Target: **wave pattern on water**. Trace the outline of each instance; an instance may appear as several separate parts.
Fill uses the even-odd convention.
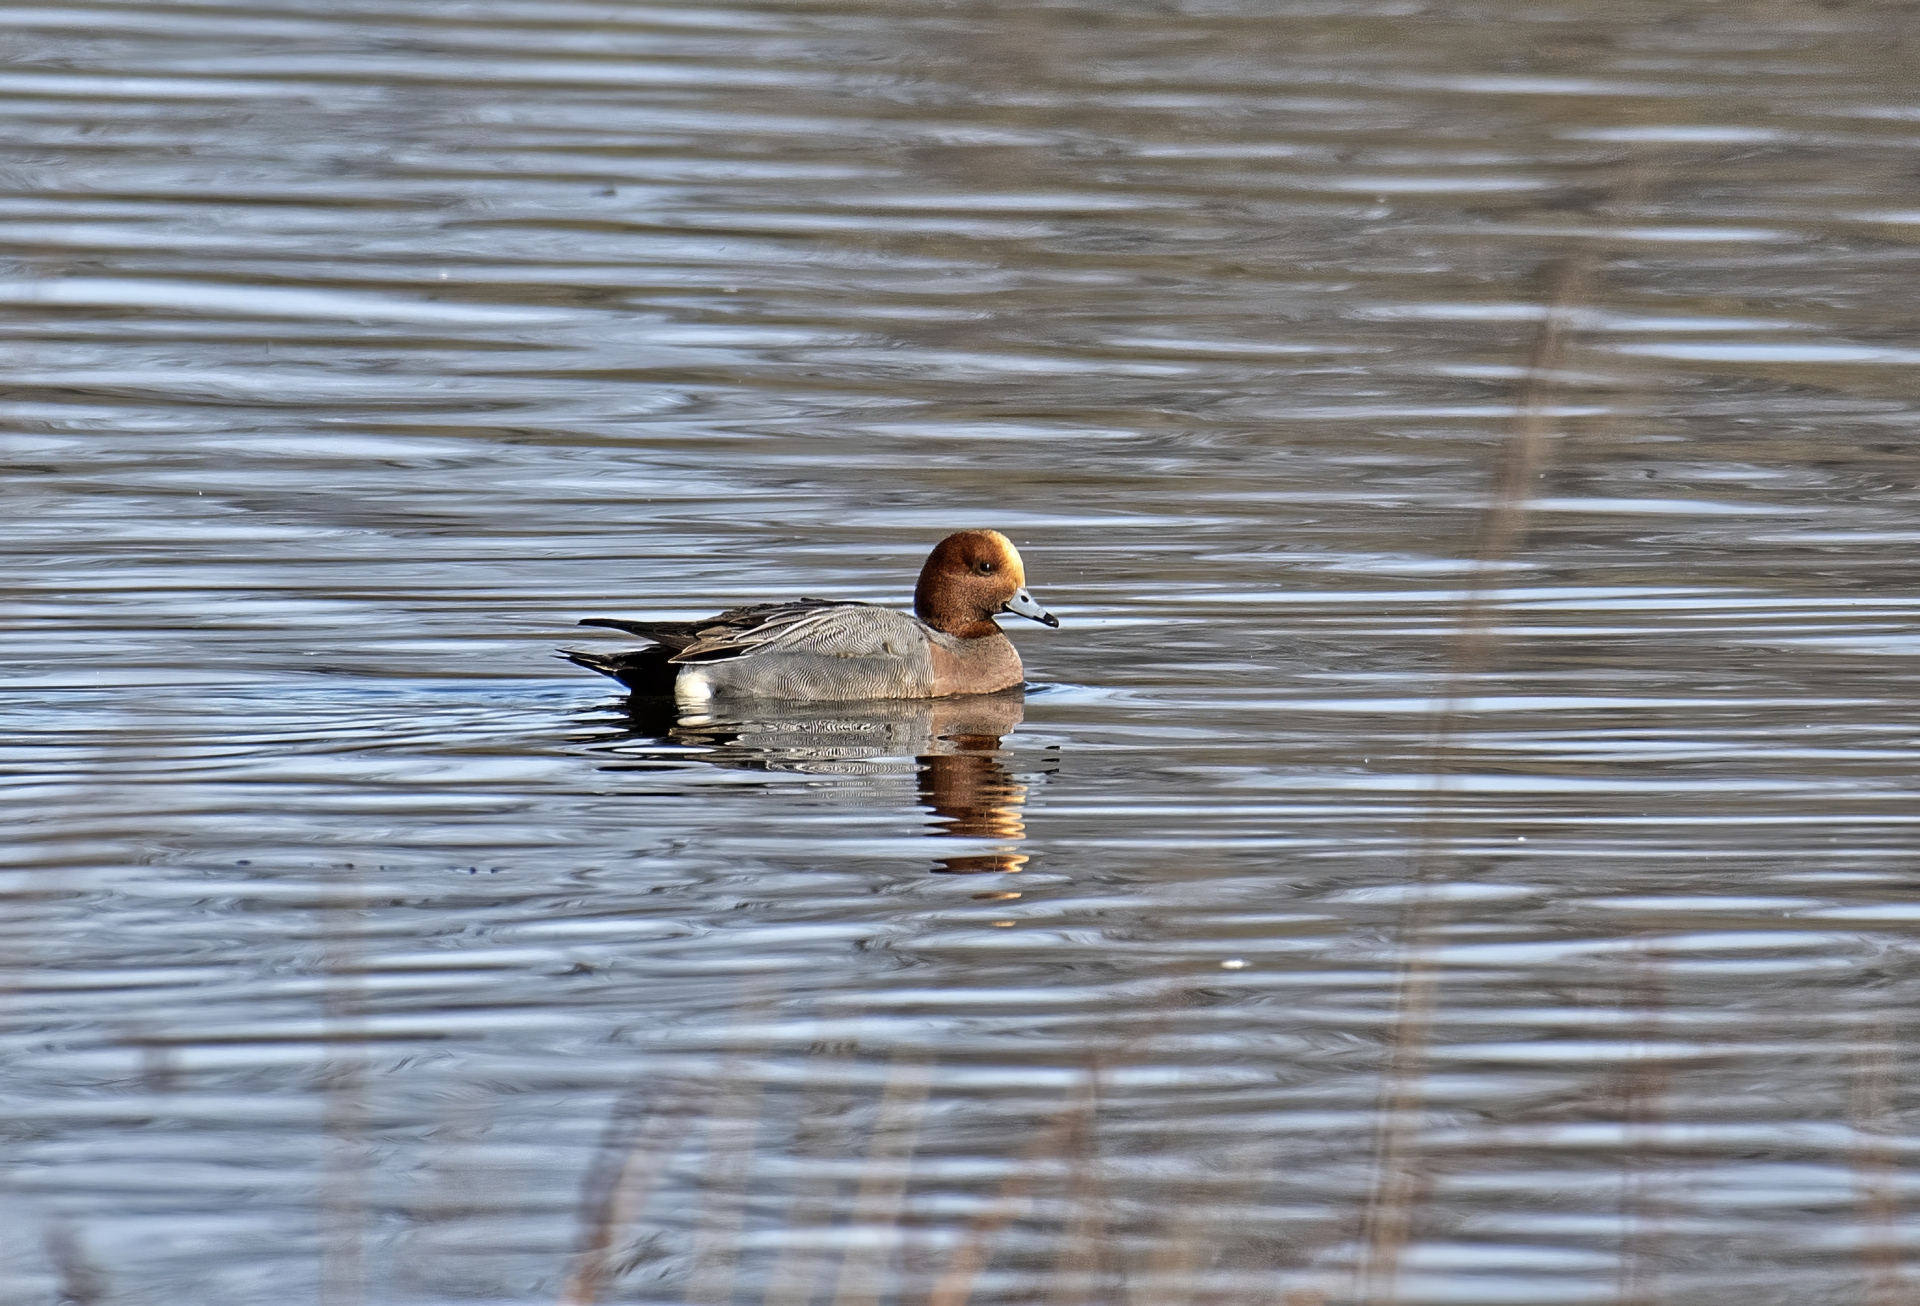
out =
[[[1910,1291],[1915,704],[1913,289],[1911,16],[1899,6],[1349,0],[735,5],[158,3],[13,8],[0,90],[0,331],[6,350],[6,801],[7,1301],[330,1302],[1225,1303],[1893,1302]],[[902,711],[701,716],[625,706],[549,654],[580,618],[824,593],[900,603],[931,540],[975,523],[1015,535],[1060,632],[1017,632],[1034,684],[989,720]]]

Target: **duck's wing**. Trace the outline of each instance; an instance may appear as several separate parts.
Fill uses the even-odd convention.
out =
[[[618,618],[591,618],[579,620],[578,625],[616,629],[651,641],[677,654],[702,640],[723,638],[730,632],[747,634],[769,622],[783,622],[808,613],[843,605],[827,600],[804,598],[796,601],[745,606],[729,609],[709,618],[683,622],[643,621]]]
[[[699,637],[674,653],[674,663],[711,662],[772,653],[788,653],[853,658],[907,656],[924,644],[927,629],[916,617],[877,605],[804,600],[799,603],[734,611],[753,615],[752,623],[715,623],[700,631]]]

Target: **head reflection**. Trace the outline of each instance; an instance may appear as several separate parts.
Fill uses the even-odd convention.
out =
[[[899,801],[898,781],[913,773],[920,803],[931,813],[930,838],[966,841],[966,846],[935,854],[936,873],[1016,872],[1030,859],[1018,849],[1026,836],[1022,813],[1028,787],[1005,766],[1002,742],[1023,720],[1024,694],[1018,689],[993,695],[854,703],[714,702],[694,711],[680,709],[670,700],[635,696],[627,702],[627,728],[613,744],[614,750],[644,766],[648,740],[664,746],[678,759],[731,769],[774,771],[843,779],[836,791],[882,803]]]

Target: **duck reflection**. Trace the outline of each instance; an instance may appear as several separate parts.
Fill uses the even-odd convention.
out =
[[[1016,700],[1005,720],[961,715],[947,721],[948,731],[933,737],[939,747],[918,756],[918,791],[921,802],[932,812],[938,833],[949,837],[998,841],[999,846],[988,852],[939,857],[939,870],[948,873],[1010,872],[1020,869],[1029,859],[1015,850],[1026,833],[1022,814],[1028,787],[1014,778],[999,756],[1002,737],[1021,721],[1022,705]]]
[[[858,777],[903,778],[911,765],[919,801],[932,815],[931,837],[968,841],[969,847],[936,856],[937,873],[1013,872],[1030,860],[1019,850],[1026,833],[1022,813],[1029,787],[1008,769],[1001,742],[1023,721],[1024,692],[1017,689],[992,695],[856,703],[712,702],[694,710],[680,708],[672,699],[636,696],[627,701],[627,728],[613,739],[595,742],[634,759],[633,769],[650,769],[666,758],[724,768],[847,777],[858,791]]]

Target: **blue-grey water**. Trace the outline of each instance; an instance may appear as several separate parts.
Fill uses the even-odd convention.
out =
[[[0,547],[5,550],[0,1306],[373,1306],[617,1302],[775,1306],[1377,1306],[1894,1304],[1914,1294],[1915,1107],[1920,409],[1920,21],[1909,4],[1661,0],[798,0],[678,7],[558,0],[152,0],[10,8],[0,15]],[[585,615],[680,615],[807,593],[904,604],[931,542],[976,524],[1012,535],[1060,631],[1015,622],[1030,688],[987,704],[727,708],[682,720],[552,657]]]

